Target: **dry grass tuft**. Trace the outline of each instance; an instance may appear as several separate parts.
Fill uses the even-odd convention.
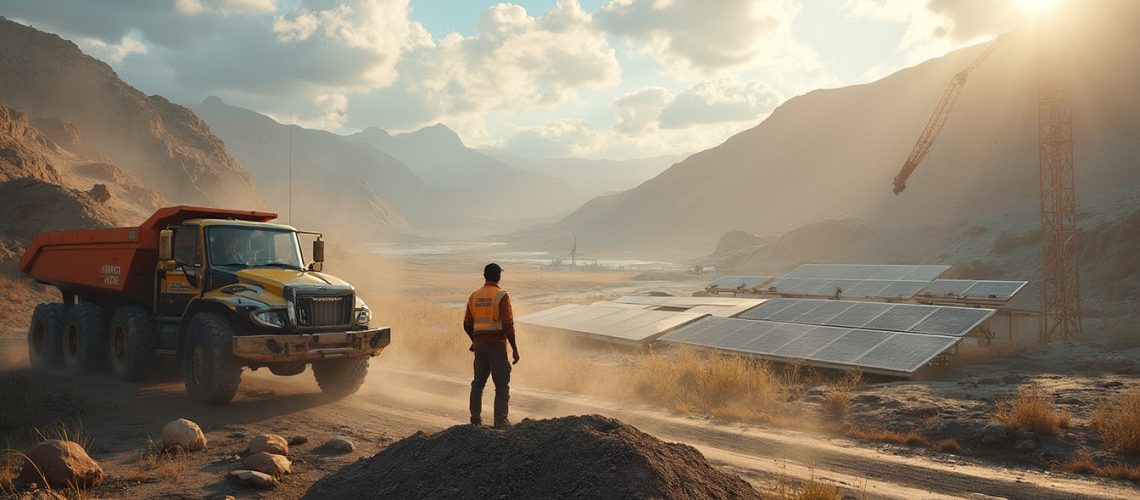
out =
[[[845,412],[850,404],[853,390],[862,384],[862,373],[858,370],[854,370],[845,373],[843,378],[825,395],[824,408],[833,413],[837,414],[841,414]]]
[[[838,487],[832,484],[818,481],[815,476],[814,466],[807,480],[794,487],[793,480],[785,473],[777,475],[772,497],[784,500],[838,500],[843,498],[843,493]],[[781,464],[782,470],[787,464]]]
[[[720,417],[756,417],[766,413],[766,408],[779,399],[781,385],[767,363],[732,356],[702,353],[691,349],[678,349],[666,352],[645,355],[629,368],[631,396],[639,396],[647,401],[664,404],[680,411],[702,409]]]
[[[1036,382],[1019,387],[1017,397],[1012,400],[998,403],[995,419],[1015,431],[1036,433],[1038,435],[1057,435],[1061,429],[1069,426],[1069,418],[1067,414],[1059,411]]]
[[[1106,444],[1119,451],[1135,453],[1140,453],[1140,390],[1134,390],[1124,395],[1118,402],[1104,401],[1097,406],[1092,422]]]
[[[179,480],[188,468],[188,457],[186,452],[180,449],[168,450],[163,450],[160,444],[155,442],[148,437],[147,443],[137,451],[134,471],[133,469],[127,478],[138,481],[150,479],[168,480],[175,481]]]
[[[957,440],[951,437],[948,437],[935,443],[930,447],[937,451],[947,453],[963,453],[964,449]]]
[[[1060,469],[1075,473],[1090,474],[1103,477],[1121,480],[1140,481],[1140,465],[1132,464],[1110,464],[1102,466],[1097,464],[1088,456],[1080,455],[1060,465]]]
[[[855,439],[890,443],[911,446],[920,446],[927,447],[931,446],[930,441],[924,436],[915,431],[908,431],[904,433],[883,429],[864,429],[849,425],[843,429],[843,435]]]

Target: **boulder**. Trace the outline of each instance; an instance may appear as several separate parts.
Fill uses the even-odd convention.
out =
[[[273,434],[260,434],[252,438],[247,448],[247,453],[252,454],[263,452],[280,455],[288,455],[288,442],[284,437]]]
[[[255,487],[265,489],[271,489],[276,487],[279,483],[275,477],[265,473],[249,470],[235,470],[227,474],[227,479],[232,482],[245,486]]]
[[[291,473],[291,463],[288,458],[282,455],[263,452],[259,452],[245,457],[242,461],[243,465],[251,470],[275,476],[279,476]]]
[[[296,435],[298,436],[293,436],[288,439],[288,445],[293,446],[307,443],[309,439],[305,436]]]
[[[348,453],[355,450],[355,444],[347,438],[343,436],[335,436],[324,443],[320,448],[339,452]]]
[[[162,430],[162,444],[164,449],[181,449],[187,451],[198,451],[206,448],[207,444],[206,438],[198,425],[192,421],[185,419],[177,419],[166,424]]]
[[[82,446],[75,442],[58,440],[48,440],[37,444],[25,453],[25,461],[19,476],[19,480],[26,483],[44,484],[59,487],[67,487],[71,486],[88,487],[97,485],[102,482],[104,474],[102,467],[88,455]]]
[[[981,430],[979,439],[982,444],[995,444],[1005,441],[1008,437],[1008,428],[1005,424],[993,422],[988,424]]]

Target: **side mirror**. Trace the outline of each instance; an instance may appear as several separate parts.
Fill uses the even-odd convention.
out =
[[[312,256],[314,263],[323,263],[325,259],[324,258],[324,241],[319,239],[313,242]]]
[[[162,261],[168,261],[172,259],[172,246],[173,230],[168,229],[160,230],[158,249],[158,259]]]
[[[187,266],[183,269],[185,278],[190,285],[195,288],[199,288],[199,268]]]

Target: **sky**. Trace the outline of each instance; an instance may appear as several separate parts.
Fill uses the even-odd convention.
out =
[[[344,134],[375,126],[396,134],[441,122],[457,132],[469,147],[496,148],[532,158],[577,157],[622,159],[692,153],[715,146],[736,133],[755,126],[786,100],[813,90],[865,83],[956,49],[983,42],[1014,27],[1027,5],[1048,0],[522,0],[510,4],[471,0],[0,0],[0,15],[73,40],[84,52],[105,61],[130,85],[182,104],[194,104],[211,95],[282,121]]]

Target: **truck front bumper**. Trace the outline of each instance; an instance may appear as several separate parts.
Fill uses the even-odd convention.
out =
[[[323,333],[237,336],[233,338],[233,352],[235,357],[243,360],[263,362],[307,362],[325,359],[370,356],[376,355],[390,344],[390,327],[379,328],[359,331]]]

